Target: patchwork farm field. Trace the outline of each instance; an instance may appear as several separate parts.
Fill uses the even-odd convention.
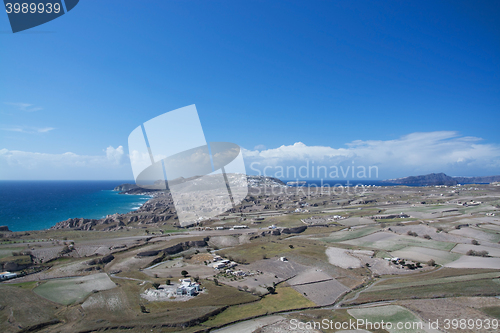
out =
[[[451,283],[458,282],[479,280],[486,279],[494,279],[500,277],[500,272],[492,272],[490,273],[484,273],[467,275],[463,275],[447,277],[431,279],[427,278],[419,281],[406,282],[399,282],[388,284],[375,285],[370,291],[377,291],[410,287],[424,286]]]
[[[479,185],[467,187],[403,187],[386,186],[368,187],[365,194],[329,195],[313,189],[304,194],[296,193],[294,188],[280,187],[282,194],[268,194],[269,188],[250,193],[246,201],[232,211],[189,227],[177,228],[177,219],[171,218],[169,198],[152,198],[147,210],[110,217],[95,230],[49,230],[30,233],[2,232],[9,239],[0,245],[0,264],[15,269],[22,276],[0,283],[0,319],[2,332],[42,331],[47,333],[117,331],[144,332],[187,332],[214,331],[227,324],[220,332],[307,333],[290,329],[289,320],[293,318],[303,323],[324,319],[338,321],[362,319],[390,322],[423,322],[430,319],[461,318],[491,319],[500,316],[500,235],[500,186]],[[184,277],[197,284],[198,294],[171,298],[143,298],[144,294],[163,294]],[[395,328],[387,330],[361,327],[370,333],[406,332]],[[407,213],[410,218],[375,219],[381,215]],[[485,201],[472,207],[457,206],[457,201]],[[473,256],[469,250],[489,252],[485,257]],[[333,329],[320,329],[324,333],[338,333]],[[428,332],[425,328],[407,332]],[[234,230],[234,225],[246,226]],[[388,260],[397,256],[403,260]],[[18,263],[29,267],[16,267]]]
[[[345,226],[353,226],[364,225],[375,224],[375,221],[371,219],[367,218],[359,217],[351,217],[351,218],[340,220],[337,222]]]
[[[450,231],[451,234],[459,235],[461,236],[479,240],[479,241],[483,240],[484,241],[496,243],[500,241],[500,235],[496,232],[492,230],[485,229],[481,230],[478,228],[474,228],[468,227],[470,228],[463,228],[456,230]]]
[[[357,268],[362,267],[361,260],[357,258],[350,254],[352,250],[341,249],[341,248],[330,247],[326,249],[326,255],[327,253],[329,263],[333,265],[347,269],[350,268]]]
[[[203,323],[204,326],[217,326],[245,318],[256,316],[283,310],[303,308],[316,306],[316,304],[305,297],[291,287],[278,286],[276,289],[276,294],[271,294],[264,297],[261,301],[243,305],[233,306],[224,311],[220,314]]]
[[[389,305],[383,306],[355,309],[348,310],[348,313],[357,319],[362,319],[374,323],[379,323],[383,321],[386,323],[391,323],[392,325],[391,329],[385,329],[391,333],[419,333],[434,332],[438,333],[440,331],[430,330],[427,323],[423,321],[407,309],[397,305]],[[396,328],[399,323],[410,323],[409,329],[400,329]]]
[[[419,299],[427,299],[447,297],[474,296],[500,296],[500,290],[497,283],[491,278],[483,278],[485,279],[470,280],[454,282],[449,282],[449,280],[438,280],[434,282],[442,282],[444,283],[427,284],[422,281],[422,285],[416,285],[418,283],[401,285],[401,288],[393,288],[390,286],[384,287],[381,285],[379,290],[371,289],[361,293],[357,299],[346,303],[346,305],[352,305],[392,300]]]
[[[359,238],[341,242],[343,244],[353,245],[361,247],[391,251],[396,251],[406,247],[415,246],[447,251],[451,250],[456,244],[454,243],[441,242],[415,237],[398,235],[398,234],[387,232],[378,232],[373,234]]]
[[[460,254],[452,253],[445,251],[421,247],[406,247],[397,251],[391,252],[392,257],[398,257],[415,261],[423,263],[430,261],[432,258],[437,264],[442,265],[458,260],[461,256]]]
[[[484,251],[488,252],[488,255],[494,257],[500,257],[500,248],[495,248],[487,246],[480,245],[464,244],[458,244],[450,251],[456,253],[465,254],[469,251],[472,250],[477,252],[478,251]]]
[[[469,256],[463,256],[455,261],[445,265],[446,267],[455,268],[467,268],[488,269],[498,269],[500,266],[500,258],[489,258]]]
[[[366,228],[355,229],[340,231],[332,233],[327,237],[326,238],[322,238],[323,241],[328,242],[340,242],[358,238],[368,235],[380,230],[380,228],[372,227],[364,227]]]

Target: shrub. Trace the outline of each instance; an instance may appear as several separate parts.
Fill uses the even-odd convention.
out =
[[[289,246],[290,249],[293,249],[294,247],[291,243]]]
[[[427,234],[422,237],[426,239],[431,239],[431,236]]]
[[[431,266],[435,266],[436,264],[434,259],[430,259],[427,263],[427,265]]]
[[[219,286],[219,282],[218,279],[214,278],[214,284],[217,286]]]
[[[471,256],[477,256],[484,257],[488,257],[489,255],[488,251],[478,251],[471,250],[467,251],[466,255]]]
[[[418,235],[417,233],[412,231],[408,231],[407,234],[407,235],[415,237],[419,236]]]
[[[276,292],[274,287],[268,286],[270,287],[267,287],[268,292],[271,294],[275,294]]]
[[[471,244],[476,245],[480,245],[480,244],[477,240],[473,239],[471,242]]]

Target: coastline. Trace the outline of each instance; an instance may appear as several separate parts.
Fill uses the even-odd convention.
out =
[[[114,187],[124,182],[122,181],[0,181],[0,216],[1,224],[8,226],[10,230],[19,232],[26,231],[46,230],[51,228],[62,221],[72,218],[101,219],[114,214],[125,214],[136,211],[153,198],[151,193],[139,193],[132,195],[119,195],[119,192],[113,190]]]

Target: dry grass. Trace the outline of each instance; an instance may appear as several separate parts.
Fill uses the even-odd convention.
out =
[[[276,289],[276,294],[272,294],[266,295],[263,299],[258,302],[237,306],[230,307],[225,311],[204,323],[204,325],[212,327],[221,325],[242,319],[274,312],[279,311],[315,306],[315,304],[290,287],[278,286]]]
[[[462,296],[495,296],[500,295],[498,284],[491,279],[484,279],[482,280],[477,280],[472,283],[468,281],[430,285],[399,288],[397,289],[374,291],[369,290],[360,294],[359,298],[351,302],[346,303],[346,305],[362,304],[367,303],[390,300],[418,299],[431,298],[459,297]]]

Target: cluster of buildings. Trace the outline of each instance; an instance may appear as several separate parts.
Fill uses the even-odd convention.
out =
[[[406,218],[410,218],[410,215],[406,214],[402,212],[399,214],[379,215],[372,216],[371,219],[377,220],[386,219]]]
[[[185,295],[190,296],[196,296],[201,290],[201,288],[199,284],[195,282],[193,282],[189,279],[183,278],[185,279],[179,279],[180,283],[179,287],[177,287],[176,291],[176,295],[181,296]]]
[[[224,268],[229,269],[234,267],[237,266],[237,263],[226,259],[224,259],[220,256],[219,255],[215,255],[213,261],[214,262],[210,265],[214,268],[219,270]]]
[[[178,296],[195,296],[202,291],[200,284],[192,281],[189,278],[179,279],[180,284],[176,285],[163,285],[158,289],[151,288],[145,291],[144,295],[146,299],[153,300],[165,300],[174,299]]]

